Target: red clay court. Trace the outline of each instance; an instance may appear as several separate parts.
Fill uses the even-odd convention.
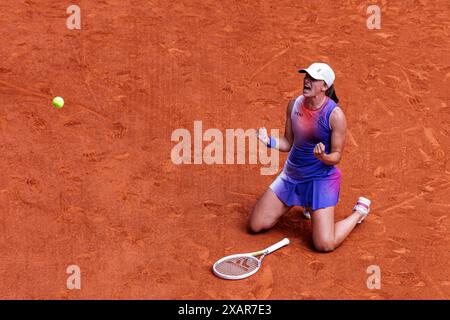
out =
[[[76,1],[81,9],[81,30],[69,30],[66,25],[68,1],[3,0],[0,4],[0,131],[1,135],[0,186],[0,299],[441,299],[448,299],[450,292],[450,216],[450,117],[449,94],[450,77],[448,1],[376,1],[382,12],[380,31],[366,28],[368,2],[361,1],[177,1]],[[336,72],[336,89],[349,124],[343,161],[338,165],[343,175],[336,220],[349,214],[358,196],[364,195],[373,201],[370,217],[335,251],[324,255],[312,249],[310,222],[301,218],[301,208],[294,208],[269,232],[252,236],[246,230],[247,218],[257,198],[277,176],[260,175],[261,164],[227,165],[173,165],[170,155],[174,144],[170,136],[177,127],[193,130],[194,120],[202,121],[204,128],[257,128],[263,126],[284,132],[286,102],[300,94],[303,77],[295,71],[317,60],[329,63]],[[261,249],[284,238],[289,237],[291,244],[266,258],[259,273],[243,281],[224,281],[211,273],[212,263],[225,255]],[[81,270],[81,290],[67,290],[67,266],[78,265]],[[366,284],[370,264],[381,267],[381,290],[369,290]],[[67,103],[61,110],[51,107],[51,98],[62,95]],[[281,154],[280,168],[287,154]]]

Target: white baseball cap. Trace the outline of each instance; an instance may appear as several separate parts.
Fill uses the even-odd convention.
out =
[[[323,80],[330,88],[333,83],[335,79],[335,74],[331,67],[327,64],[323,63],[313,63],[307,68],[298,70],[298,72],[303,73],[307,73],[313,78],[317,80]]]

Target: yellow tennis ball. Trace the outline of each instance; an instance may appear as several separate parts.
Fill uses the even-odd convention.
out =
[[[61,97],[55,97],[52,101],[53,106],[57,108],[62,108],[64,104],[64,99]]]

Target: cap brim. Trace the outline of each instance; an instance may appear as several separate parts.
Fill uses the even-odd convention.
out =
[[[301,73],[307,73],[314,79],[319,80],[323,80],[321,76],[319,75],[321,74],[317,74],[313,71],[311,71],[307,69],[299,69],[298,72]]]

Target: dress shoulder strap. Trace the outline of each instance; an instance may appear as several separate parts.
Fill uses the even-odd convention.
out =
[[[291,114],[294,114],[294,112],[298,111],[304,98],[304,97],[305,96],[301,95],[299,96],[295,99],[294,106],[293,106]]]

